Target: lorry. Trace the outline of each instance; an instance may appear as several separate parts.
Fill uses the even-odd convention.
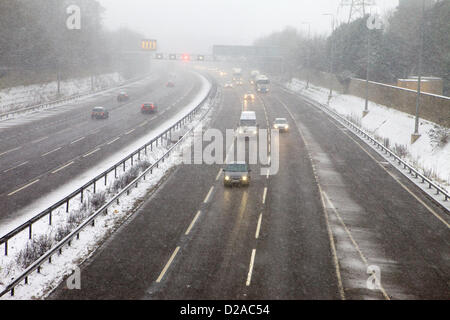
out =
[[[265,93],[269,92],[270,81],[267,76],[263,75],[258,75],[255,82],[255,87],[257,92],[260,93]]]

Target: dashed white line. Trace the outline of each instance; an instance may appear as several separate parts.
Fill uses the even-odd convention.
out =
[[[107,143],[107,145],[109,145],[120,139],[120,137],[118,137],[113,140]]]
[[[52,170],[52,174],[54,174],[66,168],[74,163],[74,161],[71,161],[71,162],[53,171]]]
[[[58,147],[60,148],[57,148],[46,153],[41,155],[41,157],[44,157],[53,153],[61,149],[62,149],[62,147]]]
[[[28,163],[30,161],[26,161],[24,162],[19,164],[4,171],[2,172],[6,173],[22,166]]]
[[[34,181],[14,191],[8,194],[8,196],[11,196],[21,191],[38,182],[39,181],[41,180],[38,179]]]
[[[261,213],[258,220],[257,227],[255,235],[255,239],[258,239],[259,237],[260,230],[262,219],[262,213]]]
[[[201,211],[199,210],[192,221],[187,230],[185,233],[185,235],[188,235],[195,224],[197,220],[201,213]]]
[[[87,157],[95,153],[101,149],[99,148],[96,149],[84,155],[83,154],[83,158]]]
[[[222,169],[220,169],[217,175],[215,180],[218,181],[222,173]]]
[[[49,138],[48,136],[32,141],[31,143],[34,144],[45,140]]]
[[[167,263],[159,276],[156,281],[158,283],[160,283],[164,276],[174,259],[178,252],[180,248],[181,247],[177,247],[171,256],[168,262]]]
[[[129,131],[124,134],[126,135],[130,134],[135,131],[137,129],[133,129]]]
[[[267,190],[267,187],[265,187],[264,190],[262,202],[264,205],[266,201]]]
[[[207,195],[204,200],[204,203],[207,203],[210,197],[212,192],[213,192],[214,188],[214,186],[212,186],[209,191]]]
[[[74,144],[85,139],[85,137],[82,137],[78,139],[71,142],[71,144]]]
[[[250,286],[252,274],[254,262],[256,251],[256,249],[253,249],[252,252],[249,268],[248,276],[247,277],[246,286]]]
[[[0,153],[0,156],[2,156],[11,152],[21,149],[23,147],[17,147],[13,149],[11,149],[2,153]]]

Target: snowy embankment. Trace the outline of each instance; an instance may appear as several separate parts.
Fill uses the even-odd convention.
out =
[[[156,186],[168,170],[182,161],[182,149],[191,145],[193,137],[189,137],[178,147],[179,153],[175,152],[162,164],[138,184],[140,185],[127,196],[122,197],[119,204],[112,205],[108,210],[108,215],[98,215],[94,227],[87,227],[80,235],[80,240],[73,241],[70,247],[64,247],[62,256],[57,254],[52,257],[52,262],[44,264],[40,274],[34,271],[29,277],[29,285],[21,284],[16,288],[14,298],[7,294],[0,299],[21,299],[42,298],[49,294],[74,268],[87,259],[106,239],[115,230],[134,213],[138,204],[144,200],[149,191]],[[127,161],[125,171],[118,170],[118,179],[109,179],[107,186],[101,183],[97,184],[96,196],[92,190],[86,190],[85,200],[82,204],[79,197],[73,199],[69,213],[65,212],[64,206],[54,211],[51,227],[46,218],[33,225],[33,240],[28,240],[28,231],[23,232],[9,241],[8,246],[10,254],[6,256],[0,256],[0,291],[24,271],[24,258],[25,248],[41,249],[45,247],[46,251],[57,243],[61,237],[68,233],[65,228],[70,225],[72,229],[100,206],[108,201],[119,191],[120,182],[127,181],[163,155],[171,145],[170,141],[153,148],[153,151],[141,156],[141,161],[135,160],[134,167]],[[170,125],[187,114],[198,105],[209,92],[211,84],[202,76],[202,87],[198,95],[187,105],[171,118],[135,142],[104,161],[96,167],[81,174],[68,184],[44,198],[29,206],[28,213],[2,227],[1,235],[10,230],[62,198],[101,172],[105,170],[161,133]],[[185,127],[190,128],[201,123],[205,126],[209,120],[210,115],[199,122],[202,114],[210,108],[207,102],[195,117],[194,121]]]
[[[58,98],[57,89],[57,82],[55,81],[47,83],[38,84],[27,86],[19,86],[0,90],[0,113],[3,113],[32,106],[59,99],[66,98],[77,95],[88,93],[92,91],[91,77],[86,77],[84,78],[72,79],[61,81],[60,86],[60,95]],[[97,91],[112,87],[121,84],[124,80],[118,72],[100,75],[94,77],[94,91]]]
[[[421,119],[420,122],[419,132],[421,136],[415,143],[411,144],[411,134],[413,133],[415,120],[412,115],[369,101],[369,112],[364,118],[362,115],[365,103],[364,99],[355,96],[342,94],[334,91],[333,96],[328,105],[337,112],[372,134],[380,141],[388,144],[391,149],[419,170],[428,177],[434,180],[450,192],[450,137],[447,143],[439,143],[439,139],[433,138],[433,132],[440,131],[442,135],[445,131],[449,132],[450,128],[445,128],[426,120]],[[328,101],[329,89],[315,86],[310,84],[309,89],[306,89],[306,82],[294,78],[288,83],[284,85],[289,89],[299,93],[322,104],[327,104]]]

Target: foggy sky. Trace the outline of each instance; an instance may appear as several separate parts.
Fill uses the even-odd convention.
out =
[[[322,13],[331,13],[336,14],[340,0],[99,0],[105,9],[103,23],[109,29],[116,29],[122,27],[126,27],[139,32],[147,37],[158,40],[158,51],[163,52],[211,53],[212,44],[221,44],[251,45],[256,38],[281,30],[288,26],[292,26],[307,33],[307,25],[301,22],[310,22],[312,33],[321,34],[329,33],[331,29],[331,18]],[[376,0],[377,6],[371,10],[383,14],[399,5],[397,0]],[[349,8],[340,11],[341,20],[347,17]]]

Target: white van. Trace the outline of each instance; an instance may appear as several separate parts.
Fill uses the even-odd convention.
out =
[[[241,114],[237,131],[237,135],[239,136],[252,137],[256,137],[258,133],[258,125],[256,119],[256,115],[254,111],[243,111]]]

